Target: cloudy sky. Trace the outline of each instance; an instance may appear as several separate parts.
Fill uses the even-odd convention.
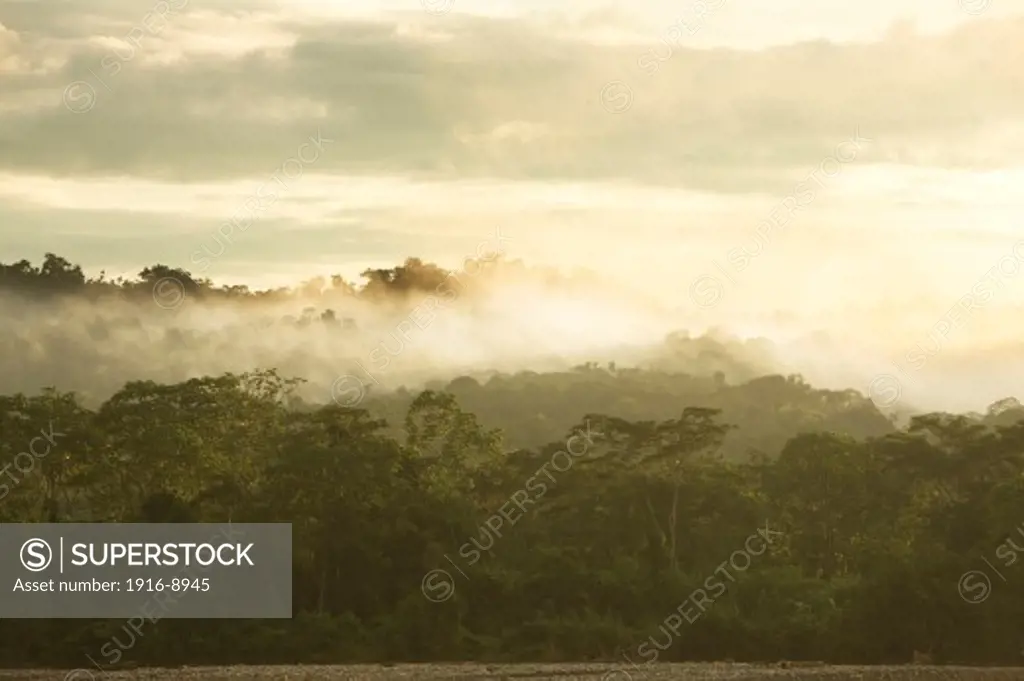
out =
[[[593,267],[673,300],[690,315],[763,329],[780,325],[924,341],[936,323],[998,263],[996,290],[956,333],[963,342],[997,342],[1024,300],[1014,245],[1024,237],[1024,6],[1009,0],[381,0],[307,0],[226,2],[222,0],[0,0],[0,260],[33,259],[53,250],[93,272],[132,273],[155,261],[182,267],[218,282],[276,285],[323,273],[354,275],[367,265],[391,265],[412,254],[453,266],[501,228],[510,239],[507,253],[530,263]]]

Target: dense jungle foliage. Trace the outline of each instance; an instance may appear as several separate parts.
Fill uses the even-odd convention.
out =
[[[907,430],[884,429],[865,404],[779,377],[768,377],[706,394],[685,393],[688,377],[588,368],[571,375],[505,377],[482,386],[456,379],[447,392],[425,391],[413,398],[395,436],[365,409],[301,404],[288,397],[295,384],[271,371],[197,379],[176,385],[131,383],[94,412],[58,390],[0,398],[1,522],[293,522],[294,531],[294,619],[258,621],[160,621],[135,634],[121,621],[0,621],[0,664],[80,665],[87,654],[97,661],[175,664],[365,660],[523,660],[635,659],[644,641],[666,641],[662,623],[728,560],[734,560],[726,588],[701,615],[681,629],[658,659],[908,661],[915,650],[931,651],[938,660],[979,663],[1016,662],[1021,649],[1024,578],[1015,574],[1023,511],[1024,429],[1016,401],[1000,402],[981,418],[940,414],[917,417]],[[476,411],[498,420],[496,404],[524,403],[535,413],[579,414],[559,438],[537,448],[509,449],[502,431],[484,426]],[[642,385],[653,408],[638,403],[630,414],[587,412],[601,395],[636,392]],[[727,433],[747,430],[751,439],[776,444],[744,459],[722,458],[720,443]],[[976,584],[964,591],[960,575],[985,566],[984,559],[999,565],[1005,582],[993,577],[991,597],[974,604]],[[429,600],[425,574],[448,567],[455,580],[455,595],[442,603]],[[774,539],[739,571],[733,557],[766,525]],[[30,465],[14,459],[42,431],[53,444]],[[486,522],[512,507],[510,500],[524,503],[513,525]]]
[[[0,620],[0,667],[140,664],[273,663],[405,660],[650,660],[748,660],[815,659],[836,662],[909,662],[919,650],[941,662],[1018,663],[1024,638],[1024,578],[1016,565],[1024,540],[1024,407],[1009,397],[980,414],[927,414],[899,424],[857,391],[817,390],[798,376],[767,375],[729,381],[706,348],[692,358],[703,371],[688,372],[587,363],[570,371],[502,373],[437,382],[423,390],[376,394],[351,407],[299,397],[300,382],[271,370],[203,377],[178,383],[132,382],[98,405],[85,405],[77,394],[56,390],[0,396],[0,522],[290,522],[294,530],[293,620],[160,620],[134,632],[123,620]],[[138,283],[90,281],[64,259],[49,255],[40,269],[23,262],[0,267],[0,287],[24,295],[150,295],[155,280],[188,273],[147,267]],[[371,272],[369,287],[345,295],[408,287],[408,269]],[[22,455],[40,434],[49,442],[42,456]],[[454,593],[438,583],[438,569],[451,573]],[[211,296],[256,295],[223,289]]]

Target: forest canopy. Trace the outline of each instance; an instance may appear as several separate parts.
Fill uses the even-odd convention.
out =
[[[666,337],[659,366],[590,361],[551,370],[482,370],[448,378],[427,378],[420,387],[370,390],[352,402],[320,389],[309,399],[307,378],[270,367],[203,374],[177,381],[135,379],[86,401],[60,373],[35,373],[36,389],[4,388],[0,407],[0,522],[292,522],[294,619],[268,621],[159,621],[141,638],[119,621],[0,621],[0,658],[8,665],[75,665],[101,649],[101,665],[451,660],[635,660],[812,659],[852,663],[907,662],[920,650],[945,663],[1017,663],[1024,638],[1024,577],[1015,572],[1024,536],[1024,406],[1009,397],[976,414],[928,413],[904,420],[883,412],[859,390],[817,389],[799,375],[766,372],[751,347],[725,340],[676,334]],[[22,299],[108,294],[149,297],[157,280],[184,274],[157,266],[142,271],[138,282],[89,281],[64,259],[48,256],[42,267],[4,265],[2,281]],[[430,265],[372,273],[366,286],[333,285],[344,296],[399,296],[444,277]],[[428,577],[453,559],[460,563],[450,594],[439,600]],[[295,334],[352,333],[324,318],[291,322]],[[665,645],[664,621],[683,604],[696,615]],[[259,294],[193,282],[197,295],[252,297]],[[772,539],[740,569],[734,561],[756,535]],[[1003,581],[977,582],[988,564],[999,566]],[[518,500],[520,514],[514,523],[493,522]],[[17,362],[31,362],[31,347],[8,347]]]

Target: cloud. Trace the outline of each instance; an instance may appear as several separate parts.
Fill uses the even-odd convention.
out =
[[[1024,147],[1024,21],[1008,3],[995,3],[980,16],[967,15],[955,2],[862,0],[727,2],[692,35],[670,36],[691,5],[650,0],[577,0],[554,7],[544,0],[457,1],[448,14],[429,14],[418,0],[258,0],[241,9],[175,0],[176,11],[154,20],[156,3],[7,0],[0,29],[0,259],[36,258],[55,248],[94,274],[100,267],[132,273],[155,261],[190,268],[193,254],[318,130],[333,143],[205,274],[219,281],[265,283],[399,262],[410,254],[446,263],[499,223],[516,236],[515,255],[533,263],[593,266],[654,292],[681,308],[691,281],[737,248],[763,250],[718,306],[697,321],[756,329],[823,328],[847,342],[872,343],[881,332],[911,340],[927,330],[1017,237]],[[828,154],[858,131],[872,140],[792,223],[762,246],[753,231]],[[627,84],[632,106],[614,116],[604,109],[599,93],[612,80]],[[1013,313],[1022,295],[1008,285],[995,305]],[[988,339],[998,334],[980,315],[971,328]]]
[[[145,11],[111,20],[103,32],[83,18],[83,35],[19,40],[8,27],[0,36],[5,63],[41,68],[37,48],[48,40],[64,66],[0,85],[6,108],[0,115],[0,166],[5,171],[58,175],[129,175],[159,179],[230,179],[248,175],[279,160],[289,139],[327,122],[344,151],[324,161],[324,171],[351,174],[405,174],[432,178],[499,177],[511,179],[623,179],[720,191],[781,190],[790,178],[779,173],[811,163],[857,125],[879,141],[869,153],[882,160],[949,166],[967,163],[997,168],[1019,159],[1020,132],[1002,149],[994,127],[1018,131],[1024,121],[1024,69],[1012,68],[1024,55],[1024,20],[978,21],[941,36],[892,33],[884,40],[865,44],[802,43],[752,51],[661,46],[657,54],[673,53],[650,75],[636,65],[645,50],[636,45],[602,45],[569,40],[528,20],[449,15],[441,25],[425,12],[388,22],[379,18],[310,23],[285,13],[194,10],[189,6],[131,46],[124,37],[144,20]],[[614,78],[628,83],[636,98],[626,115],[608,116],[597,99],[603,85]],[[77,79],[93,84],[97,103],[87,116],[70,113],[60,100],[64,86]],[[116,73],[102,64],[110,54],[134,56],[120,61]],[[53,90],[51,107],[39,107],[42,88]]]

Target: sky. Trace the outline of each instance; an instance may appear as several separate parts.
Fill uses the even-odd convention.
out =
[[[367,266],[393,266],[411,255],[454,267],[499,229],[509,237],[508,255],[535,264],[590,268],[660,299],[693,328],[718,325],[749,335],[789,338],[824,334],[844,345],[806,355],[807,363],[851,362],[870,379],[872,366],[930,341],[949,359],[961,353],[1006,352],[1023,331],[1024,259],[1024,5],[1006,0],[628,0],[300,0],[253,2],[186,0],[0,0],[0,261],[40,258],[52,250],[94,273],[131,274],[158,261],[222,283],[276,286],[331,272],[354,278]],[[978,387],[971,400],[1008,386]],[[983,380],[1013,382],[1005,371]]]

